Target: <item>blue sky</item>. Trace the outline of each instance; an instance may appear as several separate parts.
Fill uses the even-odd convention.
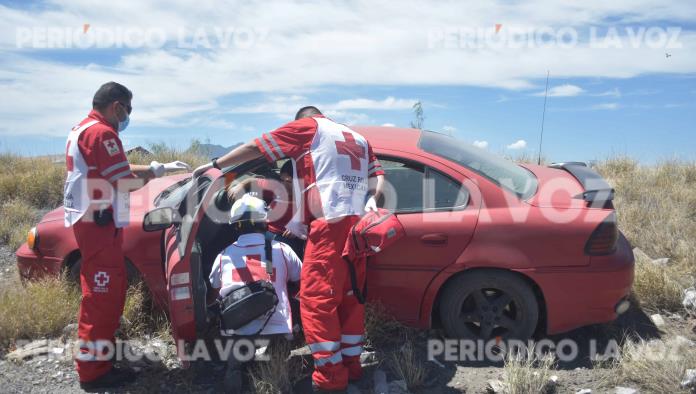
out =
[[[133,113],[130,127],[121,135],[127,147],[163,141],[181,149],[194,138],[228,146],[284,124],[301,105],[315,104],[337,120],[351,124],[408,126],[413,117],[412,104],[420,100],[425,111],[425,128],[448,133],[462,140],[504,155],[537,155],[546,71],[550,70],[543,153],[550,161],[601,159],[624,154],[648,163],[672,157],[696,160],[696,4],[647,0],[600,2],[572,5],[543,0],[532,2],[493,2],[486,5],[444,1],[423,11],[419,2],[374,3],[365,1],[341,2],[231,2],[222,6],[213,1],[152,3],[125,1],[96,8],[85,0],[66,2],[0,2],[0,52],[0,85],[4,93],[0,113],[0,151],[31,155],[62,152],[67,131],[89,111],[92,95],[100,83],[115,79],[134,90]],[[153,39],[149,44],[130,42],[127,34]],[[77,45],[90,38],[91,45]]]

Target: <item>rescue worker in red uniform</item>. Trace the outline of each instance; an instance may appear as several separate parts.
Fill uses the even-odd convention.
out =
[[[129,205],[128,192],[142,185],[151,178],[161,176],[168,170],[187,169],[189,165],[179,162],[163,164],[154,161],[149,165],[129,165],[119,135],[128,125],[131,111],[132,92],[122,85],[114,82],[108,82],[100,87],[93,97],[93,108],[89,115],[70,131],[66,146],[67,177],[64,190],[65,227],[72,227],[81,255],[81,269],[80,273],[82,294],[78,323],[79,351],[75,357],[81,387],[88,392],[125,385],[136,378],[132,370],[113,367],[111,360],[115,353],[114,336],[124,306],[127,282],[124,255],[122,248],[123,233],[121,229],[129,222]],[[131,184],[126,187],[121,186],[128,178]]]
[[[313,389],[317,392],[345,391],[349,380],[358,380],[363,375],[359,359],[362,349],[364,330],[364,307],[353,294],[347,264],[341,256],[349,231],[365,210],[376,210],[384,179],[384,172],[366,139],[348,127],[326,119],[316,107],[304,107],[296,114],[296,120],[258,138],[195,170],[194,177],[213,167],[221,168],[255,159],[262,155],[271,163],[289,157],[296,167],[294,200],[302,207],[286,227],[297,236],[307,239],[301,278],[301,314],[306,340],[313,354],[315,370],[312,376]],[[365,271],[364,264],[356,267],[359,282],[364,280]]]

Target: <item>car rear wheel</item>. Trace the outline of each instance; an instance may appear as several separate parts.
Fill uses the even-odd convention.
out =
[[[79,287],[80,285],[80,280],[81,258],[78,257],[75,261],[66,268],[65,273],[69,282],[73,283]],[[136,283],[140,280],[140,273],[129,261],[125,261],[126,266],[128,285],[132,285]]]
[[[451,281],[443,291],[440,306],[440,315],[442,323],[448,335],[455,338],[484,339],[499,338],[506,339],[526,339],[532,336],[537,326],[539,309],[535,295],[530,285],[517,275],[508,271],[481,270],[462,274]]]

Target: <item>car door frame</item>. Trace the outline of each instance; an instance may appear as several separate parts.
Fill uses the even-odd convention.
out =
[[[453,274],[448,272],[449,268],[456,264],[464,253],[476,230],[482,206],[482,193],[476,179],[449,165],[426,153],[381,148],[375,148],[375,155],[386,160],[392,158],[401,162],[412,162],[423,166],[425,171],[430,168],[445,175],[467,189],[469,196],[469,202],[465,207],[437,208],[420,211],[395,213],[399,215],[423,214],[432,213],[454,211],[469,209],[474,210],[476,217],[476,222],[471,230],[472,234],[466,245],[463,245],[456,258],[438,270],[428,283],[424,285],[418,313],[417,322],[407,322],[420,328],[429,328],[431,324],[431,314],[434,302],[441,285],[444,281],[442,277],[448,278]]]

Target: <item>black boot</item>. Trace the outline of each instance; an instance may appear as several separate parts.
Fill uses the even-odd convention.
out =
[[[126,368],[120,368],[112,367],[112,369],[98,378],[94,380],[86,382],[80,382],[80,387],[87,392],[98,392],[107,389],[115,388],[124,386],[132,382],[136,379],[136,375],[133,370]]]

